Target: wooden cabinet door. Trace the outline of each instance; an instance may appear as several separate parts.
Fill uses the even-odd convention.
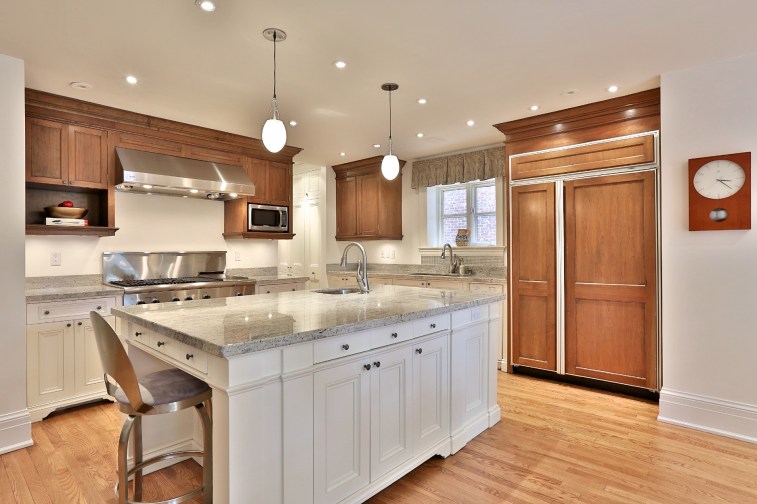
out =
[[[65,184],[69,176],[69,156],[68,152],[69,142],[68,125],[51,121],[32,118],[26,118],[26,181],[49,184]]]
[[[567,373],[634,385],[652,389],[657,388],[656,253],[655,179],[653,171],[569,181],[565,185],[565,290],[566,324],[565,341]]]
[[[69,126],[69,164],[68,179],[71,186],[102,189],[108,189],[108,180],[107,131],[77,126]]]
[[[284,206],[289,206],[292,195],[292,180],[291,165],[286,163],[270,162],[268,169],[268,177],[267,181],[268,197],[269,203],[273,205]]]
[[[449,424],[448,335],[441,336],[413,346],[413,438],[414,452],[418,454],[432,447],[450,436]]]
[[[247,158],[245,163],[248,175],[255,187],[255,196],[249,197],[249,202],[253,203],[262,204],[268,203],[268,174],[269,162],[267,161],[251,158]]]
[[[512,363],[556,371],[556,256],[555,233],[555,188],[553,183],[513,187],[511,193],[511,215],[512,291],[511,311],[513,319],[511,339]]]
[[[351,362],[316,372],[314,378],[314,504],[338,503],[369,483],[370,468],[370,371],[363,367],[369,362],[365,359]]]
[[[378,354],[370,359],[373,368],[371,372],[371,459],[370,467],[371,481],[375,481],[389,471],[407,460],[412,456],[410,412],[412,392],[412,347],[406,347]]]
[[[89,319],[74,321],[74,343],[75,353],[74,357],[75,365],[74,395],[79,396],[89,394],[105,394],[105,387],[103,370],[96,342],[96,336],[92,325]],[[105,318],[113,327],[115,323],[115,317],[111,316]]]
[[[361,236],[367,236],[378,235],[380,231],[379,226],[379,208],[380,174],[360,175],[357,179],[357,234]],[[384,210],[391,211],[389,208]]]
[[[336,238],[339,239],[343,237],[353,237],[357,235],[357,181],[355,177],[349,177],[342,179],[336,179],[337,212],[336,217]]]
[[[35,406],[56,401],[63,400],[73,397],[74,391],[74,331],[72,321],[37,324],[27,326],[27,392],[29,406]]]

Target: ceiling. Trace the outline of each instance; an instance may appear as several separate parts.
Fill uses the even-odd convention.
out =
[[[352,0],[216,0],[217,11],[205,14],[192,0],[5,0],[0,11],[0,53],[25,60],[27,87],[129,110],[258,138],[271,108],[274,45],[261,36],[266,27],[282,28],[289,37],[277,46],[279,111],[285,123],[294,118],[299,125],[288,128],[288,144],[304,149],[294,160],[298,163],[333,165],[386,153],[389,124],[388,95],[380,87],[383,82],[397,82],[400,88],[392,94],[394,154],[409,160],[499,143],[504,139],[493,124],[610,98],[606,88],[613,83],[621,87],[616,96],[656,87],[662,73],[757,51],[757,1],[748,0],[386,0],[377,3]],[[71,81],[82,81],[94,86],[88,90],[72,89]],[[126,74],[138,76],[139,82],[132,86],[124,81]],[[344,59],[348,67],[338,71],[333,62]],[[536,113],[527,109],[533,103],[542,107]],[[416,103],[421,96],[428,99],[426,106]]]

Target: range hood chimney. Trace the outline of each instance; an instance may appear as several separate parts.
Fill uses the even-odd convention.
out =
[[[247,196],[254,196],[256,189],[242,167],[183,158],[117,147],[116,189],[125,192],[135,192],[215,200],[227,200]]]

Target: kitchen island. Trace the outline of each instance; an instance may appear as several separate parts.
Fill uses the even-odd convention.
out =
[[[379,286],[367,294],[333,295],[307,291],[118,308],[113,310],[135,366],[145,371],[174,365],[204,380],[213,387],[214,501],[226,503],[360,503],[433,456],[453,454],[471,439],[500,420],[500,410],[496,401],[496,350],[500,332],[503,295],[446,291],[397,286]],[[199,432],[189,411],[144,423],[146,455],[199,444]],[[175,425],[165,426],[173,417],[181,417]]]

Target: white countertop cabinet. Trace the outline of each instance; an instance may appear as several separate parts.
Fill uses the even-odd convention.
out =
[[[169,345],[149,345],[156,337],[165,338],[160,329],[131,318],[125,325],[135,366],[175,366],[199,377],[213,386],[215,502],[311,504],[361,503],[434,455],[448,456],[501,418],[496,400],[497,346],[501,325],[502,300],[496,299],[470,306],[467,293],[461,301],[465,305],[453,311],[396,321],[399,315],[386,325],[370,323],[367,328],[341,332],[337,330],[330,336],[222,358],[194,347],[192,360],[203,354],[207,368],[191,367],[179,353],[163,353]],[[164,430],[159,446],[144,445],[147,450],[158,454],[164,445],[201,444],[197,426]],[[282,293],[271,299],[272,306],[317,294]],[[359,304],[368,298],[355,298]]]

